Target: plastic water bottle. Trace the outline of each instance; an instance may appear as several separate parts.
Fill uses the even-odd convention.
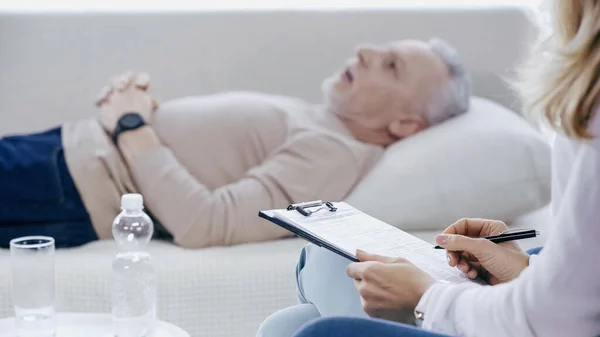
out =
[[[139,194],[124,194],[121,200],[121,206],[122,212],[115,218],[112,228],[113,237],[119,246],[119,251],[112,265],[112,311],[114,335],[118,337],[139,337],[148,336],[152,334],[156,320],[156,273],[151,257],[145,248],[153,236],[154,226],[152,220],[143,210],[143,197]]]

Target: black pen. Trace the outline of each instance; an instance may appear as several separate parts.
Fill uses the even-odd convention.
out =
[[[497,235],[488,236],[482,237],[495,243],[499,243],[536,237],[538,235],[540,235],[539,231],[532,229],[522,230],[510,231]],[[435,246],[434,249],[444,249],[443,247],[439,246]]]

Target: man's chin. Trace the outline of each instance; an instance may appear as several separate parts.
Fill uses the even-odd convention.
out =
[[[329,93],[330,92],[335,89],[336,80],[334,77],[331,77],[324,79],[321,85],[322,92],[327,96]]]
[[[336,110],[342,100],[342,96],[337,87],[338,82],[336,78],[331,77],[325,80],[322,84],[322,90],[324,98],[324,102],[329,109]]]

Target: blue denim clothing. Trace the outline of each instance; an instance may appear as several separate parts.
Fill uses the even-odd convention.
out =
[[[98,239],[92,225],[88,214],[66,164],[62,144],[60,127],[36,134],[11,136],[0,139],[0,247],[8,247],[11,238],[32,235],[44,235],[54,237],[57,248],[78,246]]]
[[[293,336],[295,337],[337,337],[341,336],[348,337],[443,337],[449,337],[447,336],[422,330],[413,326],[375,319],[344,317],[321,318],[311,322]]]

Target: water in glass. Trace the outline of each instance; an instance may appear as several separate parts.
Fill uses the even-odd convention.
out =
[[[16,320],[17,337],[48,337],[55,336],[55,311],[54,307],[55,289],[54,255],[55,249],[53,237],[31,236],[11,240],[10,244],[13,292],[13,298]]]

